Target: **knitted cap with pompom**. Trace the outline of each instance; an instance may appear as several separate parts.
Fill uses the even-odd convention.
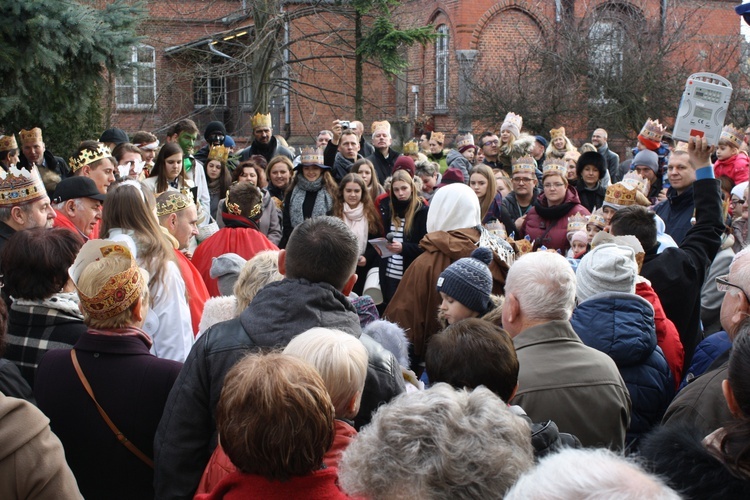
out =
[[[492,306],[490,298],[493,285],[492,275],[488,266],[492,262],[493,254],[491,250],[482,246],[473,251],[470,257],[460,259],[448,266],[441,274],[437,283],[437,290],[456,300],[471,310],[484,315]]]

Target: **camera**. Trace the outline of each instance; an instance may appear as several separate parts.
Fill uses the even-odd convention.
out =
[[[344,121],[342,120],[339,122],[343,130],[350,129],[351,127],[351,122],[349,121]]]

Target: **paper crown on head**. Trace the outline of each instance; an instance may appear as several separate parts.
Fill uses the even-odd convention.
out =
[[[158,202],[157,200],[156,208],[157,216],[160,217],[179,212],[195,205],[195,202],[193,198],[192,192],[188,190],[187,192],[176,192],[168,191],[169,195],[164,201]]]
[[[565,178],[567,173],[567,166],[562,159],[553,158],[545,161],[543,168],[543,174],[547,174],[549,172],[560,172]]]
[[[519,172],[525,172],[535,174],[536,170],[536,163],[533,157],[529,156],[525,156],[512,160],[512,174]]]
[[[76,287],[80,300],[81,307],[88,316],[94,319],[101,320],[109,319],[123,312],[133,305],[142,294],[144,289],[147,285],[147,280],[143,272],[137,264],[126,244],[109,240],[90,240],[83,245],[74,263],[69,270],[69,274]],[[112,275],[94,296],[87,296],[78,287],[78,282],[85,269],[92,263],[113,256],[121,256],[131,261],[128,269]]]
[[[462,136],[457,140],[456,144],[456,148],[460,150],[460,149],[465,147],[468,146],[475,146],[474,139],[473,135],[470,133],[467,134]]]
[[[588,222],[587,217],[580,213],[578,213],[573,216],[568,218],[567,232],[585,231],[587,222]]]
[[[223,166],[227,162],[229,154],[229,148],[222,145],[212,146],[209,151],[207,159],[210,161],[215,160],[219,161]]]
[[[501,126],[501,132],[507,130],[517,138],[519,137],[521,129],[523,125],[523,119],[521,115],[518,115],[512,112],[508,112]]]
[[[18,145],[14,133],[9,135],[4,135],[0,136],[0,151],[9,151],[14,149],[18,149]]]
[[[666,127],[660,124],[658,120],[653,120],[649,118],[644,125],[638,136],[638,140],[642,142],[648,149],[655,150],[660,147],[662,138],[666,131]]]
[[[371,133],[375,134],[374,133],[380,130],[384,130],[390,134],[391,125],[390,124],[387,120],[382,120],[384,121],[374,121],[371,126]]]
[[[403,147],[403,154],[408,155],[416,155],[419,151],[419,146],[417,142],[413,140],[409,140],[411,141],[406,142]]]
[[[597,208],[599,209],[594,210],[589,217],[587,224],[593,224],[597,227],[602,230],[606,227],[606,220],[603,212],[601,208]]]
[[[112,156],[110,149],[105,145],[101,143],[98,143],[97,149],[93,151],[84,148],[76,157],[69,158],[69,164],[72,172],[76,172],[86,165],[89,165],[106,158],[111,158]]]
[[[635,187],[621,182],[607,186],[604,202],[604,206],[609,206],[616,209],[636,204],[636,195],[637,191]]]
[[[22,205],[34,201],[47,195],[45,187],[38,170],[36,166],[32,166],[30,170],[11,166],[7,172],[3,169],[0,169],[0,207],[5,207]]]
[[[678,141],[676,145],[674,146],[673,151],[676,152],[683,152],[687,153],[688,151],[688,145],[687,143],[682,141]]]
[[[564,127],[560,127],[558,128],[554,128],[549,131],[550,133],[550,139],[553,140],[557,138],[565,138],[566,136],[566,132]]]
[[[23,129],[19,132],[20,139],[23,145],[32,145],[41,142],[43,142],[42,131],[38,126],[29,130]]]
[[[318,148],[309,147],[305,147],[301,149],[300,160],[300,165],[323,165],[324,159],[323,151]]]
[[[266,114],[256,113],[251,120],[251,124],[253,129],[260,128],[272,128],[272,121],[270,113]]]
[[[230,201],[230,190],[227,190],[225,197],[225,205],[228,212],[234,215],[241,216],[245,216],[250,219],[255,220],[261,215],[262,211],[262,198],[257,204],[253,206],[248,215],[244,215],[240,206],[236,203]]]
[[[725,141],[734,147],[739,148],[741,147],[744,140],[744,133],[741,129],[735,128],[733,124],[730,124],[723,127],[721,133],[720,137],[720,141]]]
[[[440,144],[444,144],[444,140],[445,138],[444,133],[440,132],[433,132],[431,136],[431,139],[433,139]]]
[[[649,180],[645,178],[636,172],[632,171],[624,175],[621,182],[633,187],[644,195],[648,194],[650,186]]]

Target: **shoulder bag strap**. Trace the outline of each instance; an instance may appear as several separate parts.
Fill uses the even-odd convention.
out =
[[[92,389],[87,379],[83,373],[78,361],[75,349],[71,349],[71,355],[72,363],[81,382],[88,394],[91,398],[96,406],[101,416],[106,423],[116,436],[118,440],[122,444],[137,457],[152,469],[154,468],[154,462],[142,452],[130,441],[126,438],[122,432],[118,429],[98,402],[95,397]]]

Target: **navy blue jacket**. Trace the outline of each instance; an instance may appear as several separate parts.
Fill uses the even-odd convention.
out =
[[[693,198],[693,188],[691,187],[686,190],[682,194],[678,195],[675,189],[670,187],[667,192],[667,199],[655,206],[654,211],[665,223],[666,228],[665,232],[671,236],[678,245],[681,245],[688,231],[692,226],[691,220],[693,216],[695,206]]]
[[[631,447],[645,433],[659,423],[674,394],[674,382],[664,354],[658,346],[654,323],[654,312],[652,306],[644,299],[636,295],[617,292],[605,292],[593,296],[579,304],[574,311],[570,321],[573,328],[585,344],[610,356],[616,364],[629,391],[632,404],[630,426],[626,435],[626,444]]]

